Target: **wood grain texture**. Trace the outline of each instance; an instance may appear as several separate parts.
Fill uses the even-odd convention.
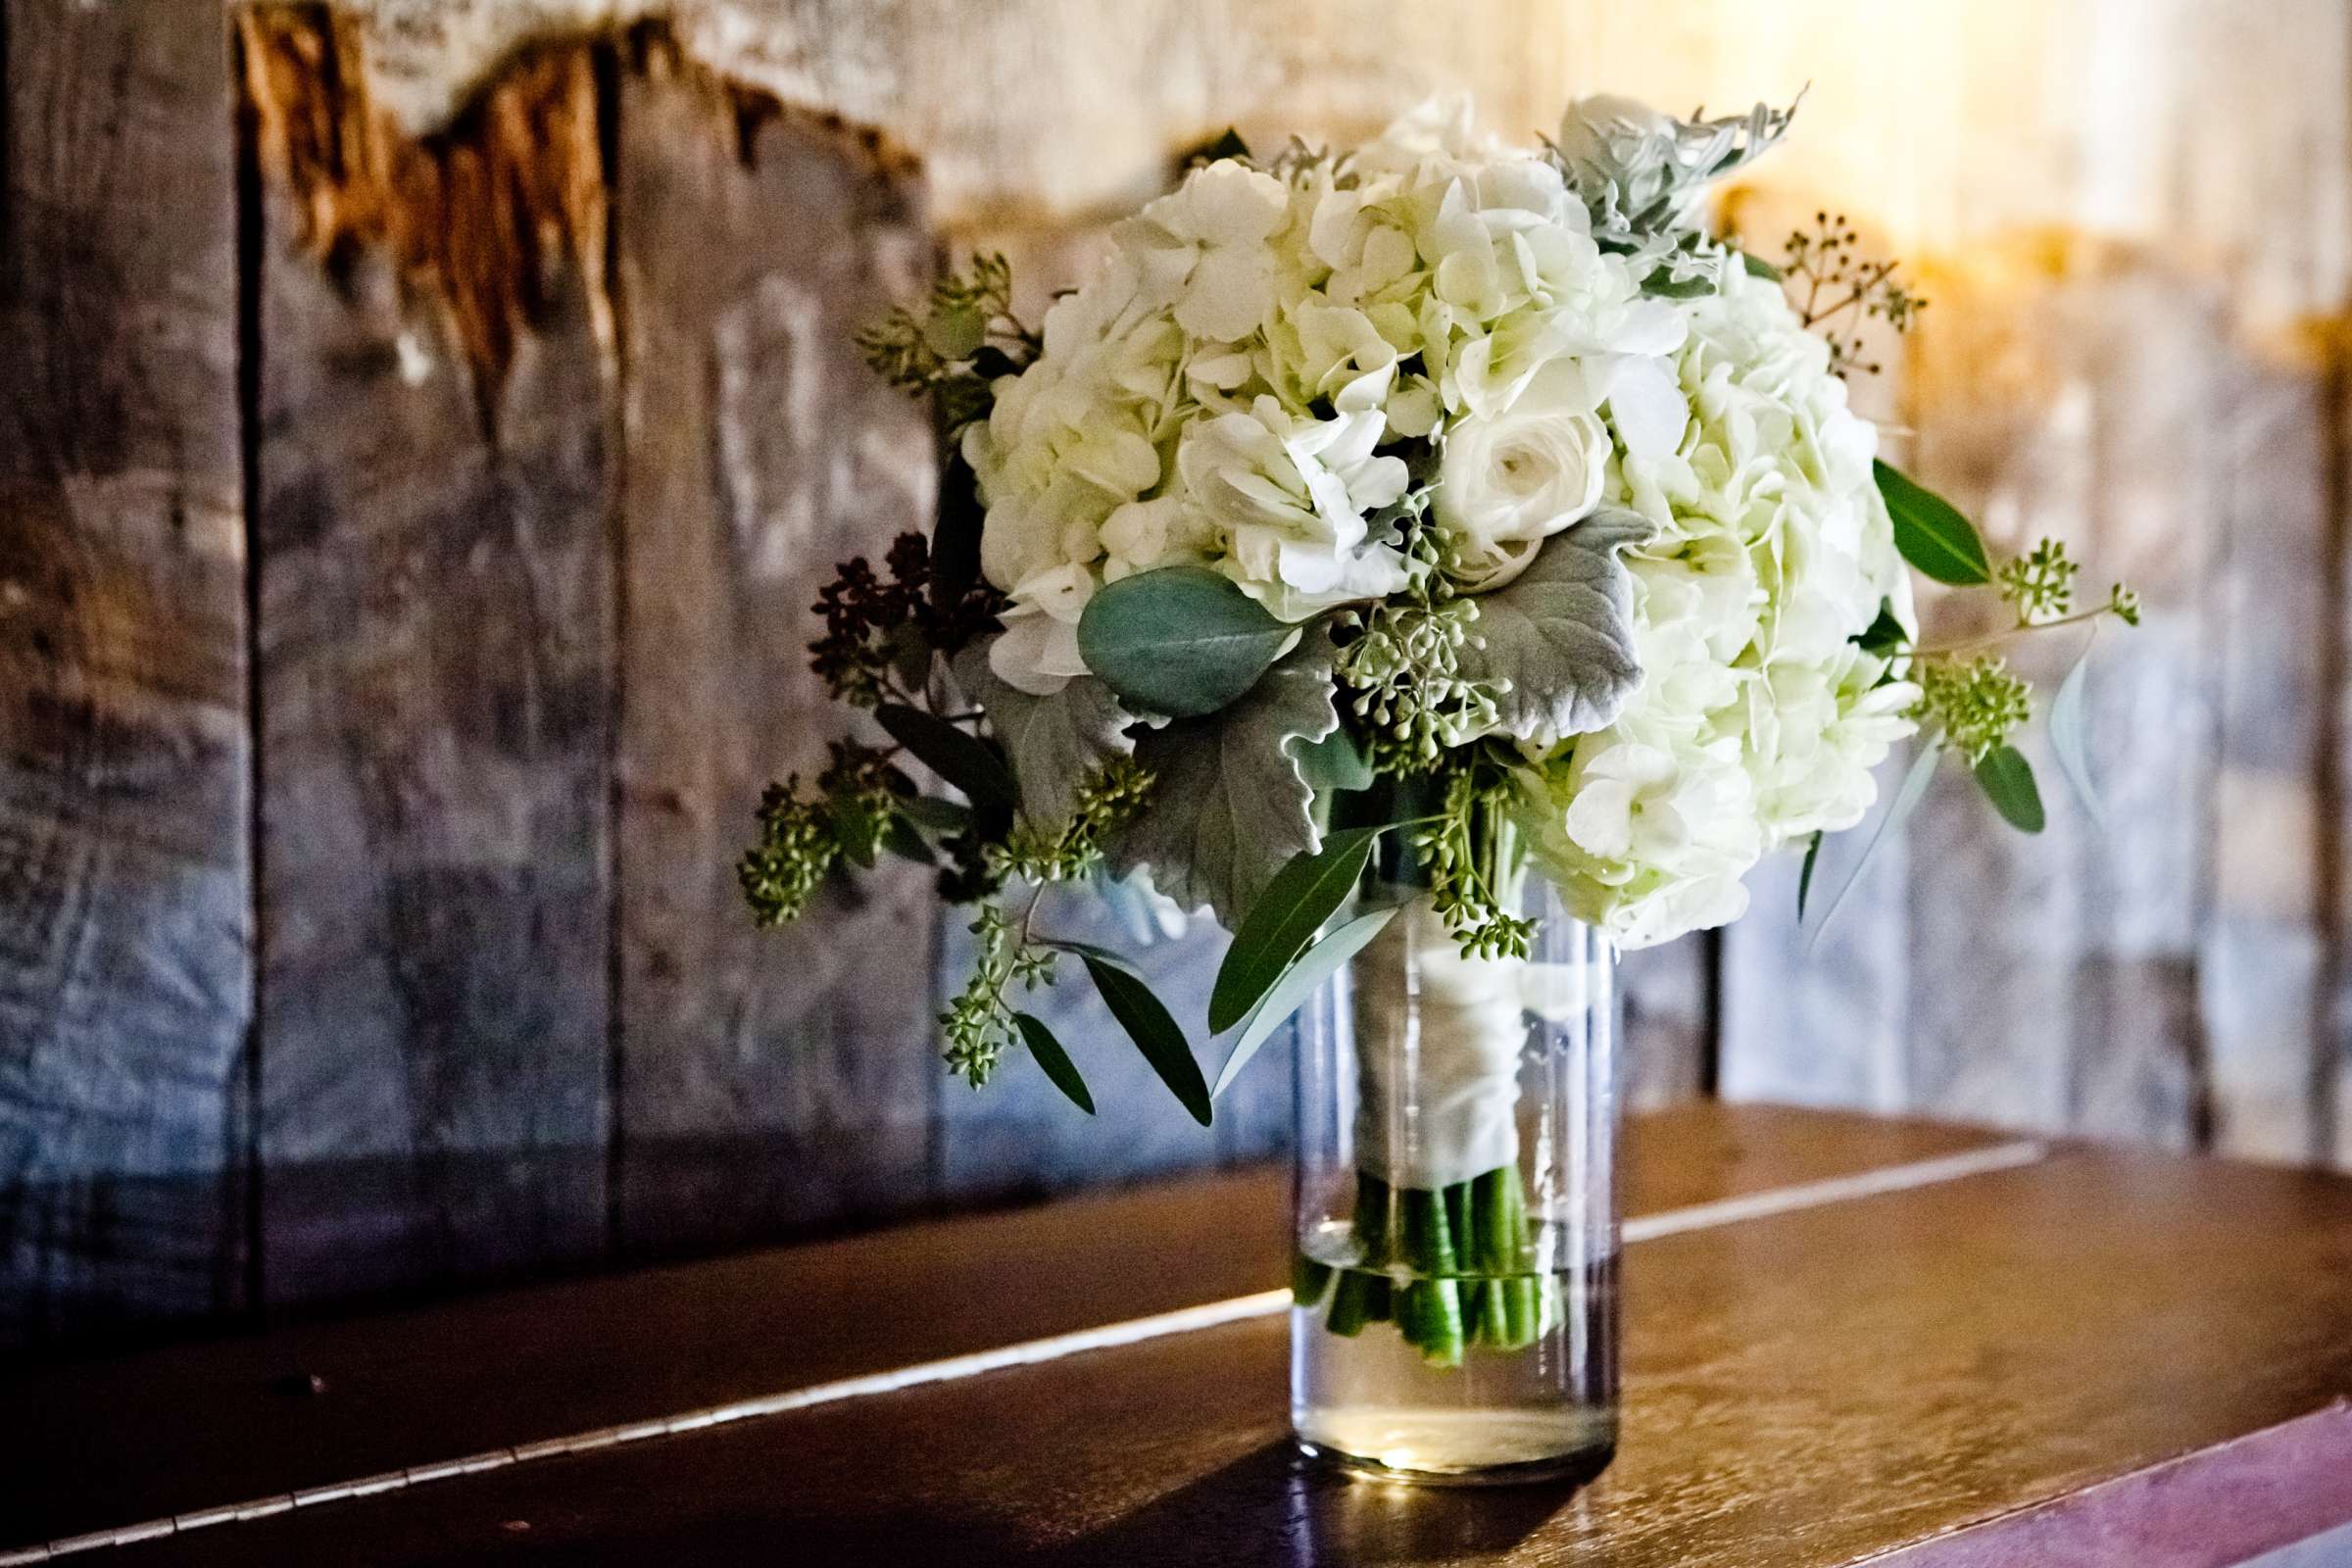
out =
[[[1053,1563],[1303,1562],[1709,1568],[1830,1568],[1990,1520],[2032,1542],[2036,1509],[2122,1477],[2330,1409],[2340,1469],[2343,1402],[2352,1393],[2352,1186],[2340,1177],[2080,1151],[2039,1165],[1663,1239],[1628,1250],[1627,1428],[1616,1466],[1573,1499],[1544,1488],[1476,1493],[1363,1487],[1298,1464],[1285,1442],[1285,1323],[1263,1319],[786,1416],[126,1548],[125,1563],[293,1562],[329,1547],[359,1562],[488,1562],[527,1547],[571,1562],[731,1562],[789,1546],[796,1564],[929,1560]],[[2244,1507],[2198,1515],[2202,1539],[2259,1544],[2271,1519]]]
[[[23,1369],[0,1387],[18,1420],[0,1424],[0,1474],[10,1478],[0,1547],[140,1518],[711,1405],[1254,1293],[1285,1280],[1290,1217],[1287,1173],[1267,1165],[993,1215],[928,1222],[847,1240],[507,1293],[393,1315],[283,1328],[268,1334],[74,1365]],[[1987,1142],[1972,1130],[1769,1107],[1691,1106],[1631,1120],[1624,1154],[1628,1210],[1648,1213],[1945,1154]],[[286,1393],[309,1375],[322,1380],[319,1395]],[[204,1422],[174,1418],[201,1406]]]
[[[0,1348],[26,1337],[98,1334],[142,1317],[235,1309],[244,1295],[242,1054],[251,1004],[243,497],[238,444],[233,138],[220,16],[164,1],[90,8],[12,0],[0,20],[6,122],[0,133]]]
[[[377,122],[313,13],[273,11],[248,19],[248,85],[260,125],[258,551],[263,947],[261,1145],[268,1298],[289,1303],[589,1260],[605,1247],[612,644],[612,517],[616,416],[603,278],[603,186],[597,70],[587,47],[542,51],[490,92],[441,144],[322,166],[329,176],[362,190],[393,167],[410,172],[374,201],[454,201],[434,212],[566,238],[538,252],[535,292],[512,298],[511,354],[503,367],[474,360],[445,278],[397,250],[354,241],[320,248],[318,166],[305,160],[306,136],[335,144]],[[500,177],[502,169],[570,168],[555,184]]]
[[[646,31],[620,81],[616,220],[627,330],[627,462],[618,531],[621,560],[619,1248],[630,1252],[705,1248],[909,1209],[929,1199],[929,1101],[939,1073],[930,980],[940,913],[928,874],[897,860],[833,891],[796,927],[755,930],[733,873],[768,779],[822,770],[826,739],[858,727],[808,666],[817,591],[852,555],[879,559],[897,534],[927,531],[934,485],[932,437],[923,411],[863,368],[853,331],[925,285],[932,261],[918,170],[872,135],[734,92]]]

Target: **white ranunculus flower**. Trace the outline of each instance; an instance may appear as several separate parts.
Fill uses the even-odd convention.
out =
[[[1530,395],[1497,418],[1460,420],[1446,436],[1435,497],[1436,517],[1457,551],[1456,578],[1468,592],[1483,592],[1505,584],[1524,570],[1544,541],[1587,516],[1599,502],[1612,444],[1608,430],[1594,414],[1581,410],[1544,407]]]

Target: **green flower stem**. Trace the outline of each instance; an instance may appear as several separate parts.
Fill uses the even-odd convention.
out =
[[[1301,1307],[1312,1307],[1320,1304],[1331,1284],[1335,1270],[1301,1251],[1294,1258],[1292,1285],[1295,1304]]]
[[[1359,1171],[1354,1230],[1358,1266],[1338,1268],[1302,1256],[1294,1268],[1294,1296],[1299,1305],[1315,1309],[1329,1296],[1324,1324],[1334,1334],[1355,1338],[1369,1325],[1393,1320],[1401,1338],[1434,1366],[1458,1366],[1473,1346],[1514,1351],[1534,1343],[1554,1316],[1544,1283],[1529,1272],[1533,1261],[1524,1189],[1516,1166],[1504,1166],[1443,1189],[1393,1189],[1379,1177]]]

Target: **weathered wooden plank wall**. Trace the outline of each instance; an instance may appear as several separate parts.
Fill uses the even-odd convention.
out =
[[[257,437],[254,462],[261,826],[261,1161],[267,1296],[273,1302],[599,1256],[604,1239],[613,640],[610,521],[617,489],[597,79],[588,49],[565,43],[520,58],[437,146],[412,144],[370,117],[349,43],[302,15],[257,14],[241,31],[260,164]]]
[[[0,34],[9,406],[0,424],[0,1341],[704,1248],[1272,1152],[1288,1118],[1280,1053],[1251,1068],[1205,1135],[1119,1050],[1088,1062],[1105,1115],[1076,1118],[1024,1063],[976,1096],[939,1072],[928,1028],[965,941],[910,874],[839,897],[824,926],[763,937],[739,919],[729,866],[765,775],[815,766],[837,718],[801,663],[808,601],[837,560],[922,522],[931,485],[923,421],[856,367],[848,331],[957,246],[1005,247],[1033,304],[1082,271],[1103,225],[1228,122],[1258,139],[1357,133],[1429,89],[1469,88],[1500,127],[1543,125],[1580,88],[1724,105],[1814,86],[1800,133],[1735,214],[1760,235],[1829,200],[1921,261],[1937,307],[1873,398],[1916,434],[1910,458],[2010,539],[2054,531],[2145,591],[2148,625],[2102,641],[2092,698],[2108,827],[2059,800],[2048,839],[2011,840],[1956,781],[1937,790],[1815,954],[1793,929],[1793,865],[1759,871],[1748,922],[1627,960],[1636,1098],[1724,1092],[1959,1115],[2286,1157],[2346,1152],[2352,985],[2345,966],[2346,284],[2352,277],[2352,18],[2333,0],[2198,3],[1534,0],[875,6],[837,0],[366,0],[206,13],[168,1],[8,0]],[[1163,984],[1200,991],[1220,944],[1201,931],[1149,949]],[[1065,1038],[1106,1035],[1083,988],[1064,988]]]
[[[0,1336],[235,1308],[245,1300],[246,1027],[251,1006],[244,510],[239,460],[235,142],[220,20],[169,3],[89,8],[11,0],[0,14],[0,74],[8,87],[0,149]]]

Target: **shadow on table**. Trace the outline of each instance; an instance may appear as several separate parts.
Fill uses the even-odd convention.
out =
[[[1302,1459],[1286,1440],[1269,1444],[1097,1531],[1027,1559],[1054,1568],[1149,1568],[1160,1564],[1245,1563],[1272,1568],[1339,1568],[1343,1565],[1401,1565],[1475,1559],[1507,1553],[1572,1500],[1574,1490],[1563,1486],[1443,1489],[1385,1484],[1348,1478]]]

